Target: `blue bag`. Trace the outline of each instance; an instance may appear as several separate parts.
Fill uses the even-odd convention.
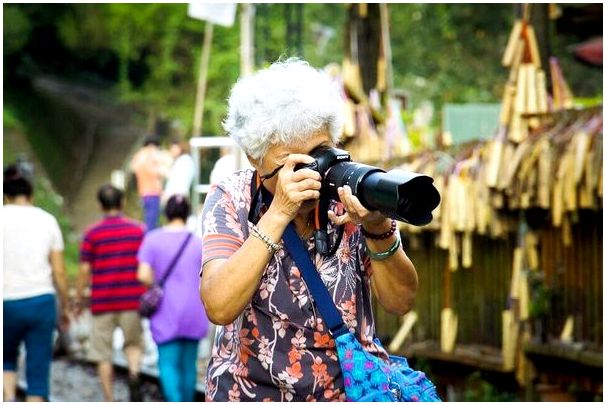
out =
[[[331,297],[316,270],[307,252],[292,223],[290,223],[283,236],[286,248],[296,263],[336,343],[337,353],[344,379],[346,397],[348,401],[365,402],[441,402],[434,385],[422,372],[411,369],[405,357],[389,356],[388,362],[366,351],[355,336],[347,328]],[[380,346],[380,342],[375,337],[375,342]]]

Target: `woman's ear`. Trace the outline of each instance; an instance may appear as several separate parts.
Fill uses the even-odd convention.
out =
[[[251,157],[250,155],[246,154],[246,156],[249,162],[253,167],[254,169],[258,171],[260,168],[261,164],[260,160],[257,160]]]

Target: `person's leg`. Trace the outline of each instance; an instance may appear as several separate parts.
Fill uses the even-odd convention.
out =
[[[27,325],[22,318],[23,314],[22,307],[23,300],[8,300],[3,302],[3,401],[15,401],[16,397],[17,375],[17,363],[19,352],[19,346],[27,330]]]
[[[97,365],[97,369],[103,392],[104,400],[108,402],[113,402],[113,366],[111,361],[105,360],[100,360]]]
[[[143,401],[140,386],[141,384],[139,375],[141,359],[143,351],[143,342],[142,335],[143,333],[140,315],[135,311],[125,311],[119,313],[119,325],[123,332],[124,336],[124,353],[127,360],[129,371],[129,381],[130,399],[133,403]]]
[[[50,371],[52,358],[53,344],[53,332],[55,328],[57,314],[55,296],[51,294],[47,294],[42,296],[31,299],[29,309],[31,316],[32,323],[24,338],[26,353],[26,361],[27,401],[43,401],[49,399]]]
[[[159,355],[158,366],[160,374],[160,379],[163,392],[166,401],[171,402],[180,402],[184,400],[181,395],[180,389],[181,371],[179,368],[180,354],[181,350],[179,340],[174,340],[158,345],[158,353]]]
[[[89,359],[97,363],[97,369],[103,392],[104,400],[109,402],[113,401],[113,368],[112,364],[113,350],[113,334],[117,321],[117,317],[115,313],[102,313],[104,314],[93,315],[92,324],[92,330],[90,340],[90,350]]]
[[[147,227],[148,232],[158,227],[158,222],[160,214],[160,196],[143,196],[144,214],[144,221]]]
[[[182,394],[181,401],[190,402],[194,401],[196,392],[197,372],[197,365],[199,341],[190,339],[181,339],[181,345],[182,349],[180,363],[181,361],[181,392]]]

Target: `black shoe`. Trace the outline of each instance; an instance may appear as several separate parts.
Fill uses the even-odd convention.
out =
[[[133,402],[141,402],[143,401],[141,389],[141,380],[139,376],[135,376],[129,376],[128,380],[128,384],[130,395],[130,401]]]

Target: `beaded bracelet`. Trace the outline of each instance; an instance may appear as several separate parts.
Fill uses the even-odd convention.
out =
[[[392,219],[391,224],[390,230],[382,234],[376,235],[378,234],[373,234],[365,230],[364,227],[361,227],[362,234],[367,238],[375,240],[381,240],[386,239],[393,235],[396,231],[397,225],[396,221]]]
[[[367,244],[366,245],[367,252],[370,258],[374,260],[380,261],[385,260],[389,258],[395,254],[399,248],[401,244],[400,237],[397,237],[395,242],[385,251],[376,253],[371,251]]]
[[[251,229],[252,231],[252,235],[256,237],[264,243],[270,254],[274,255],[273,254],[281,249],[282,249],[282,245],[272,242],[270,238],[265,234],[258,229],[255,225],[252,225]]]

